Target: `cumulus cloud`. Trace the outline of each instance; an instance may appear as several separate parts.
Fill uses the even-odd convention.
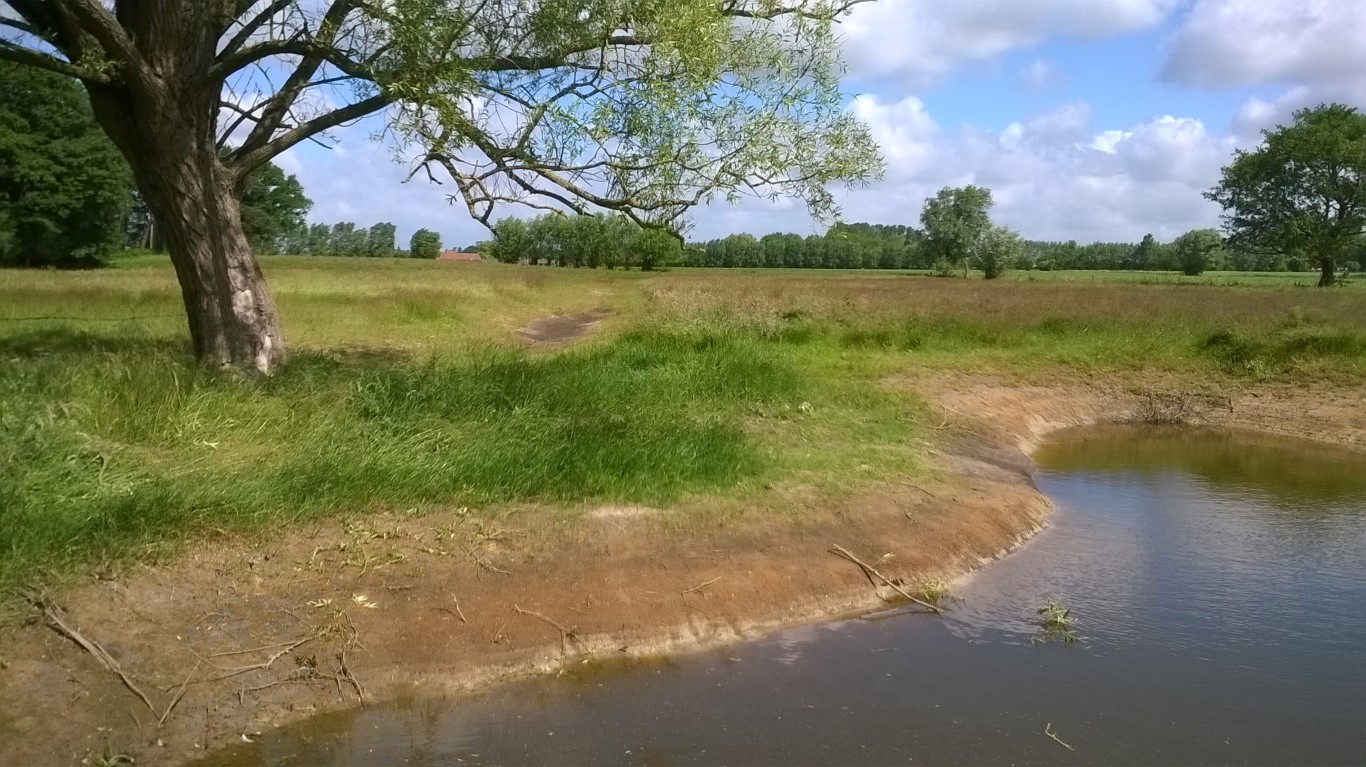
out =
[[[886,179],[874,187],[842,195],[845,220],[916,225],[923,201],[943,186],[972,183],[991,187],[996,202],[992,217],[1034,239],[1137,241],[1147,232],[1167,241],[1190,229],[1218,224],[1218,208],[1200,195],[1214,183],[1232,148],[1231,139],[1211,134],[1200,120],[1166,115],[1121,129],[1096,130],[1090,108],[1085,103],[1071,103],[993,132],[967,128],[948,132],[939,127],[915,96],[888,102],[864,95],[851,108],[868,123],[890,162]],[[697,236],[704,237],[735,231],[758,232],[793,228],[791,222],[803,220],[799,213],[752,201],[732,210],[699,213]]]
[[[857,7],[841,27],[845,40],[844,52],[853,76],[860,79],[895,77],[914,87],[925,86],[963,64],[989,60],[1010,50],[1027,47],[1053,36],[1096,39],[1152,27],[1168,17],[1180,0],[957,0],[948,3],[931,0],[885,0]]]
[[[1259,83],[1329,84],[1360,80],[1366,65],[1366,5],[1357,0],[1298,0],[1294,2],[1268,2],[1264,0],[1198,0],[1168,43],[1168,54],[1162,75],[1170,81],[1206,88],[1216,88]]]
[[[1234,130],[1243,142],[1254,142],[1260,131],[1287,122],[1294,110],[1324,102],[1340,102],[1366,108],[1366,4],[1356,0],[1302,0],[1292,3],[1274,3],[1263,0],[1197,0],[1168,44],[1162,77],[1169,82],[1207,89],[1254,85],[1283,84],[1288,88],[1276,99],[1249,98],[1234,119]]]

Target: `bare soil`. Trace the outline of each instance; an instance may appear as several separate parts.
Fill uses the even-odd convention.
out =
[[[269,539],[205,541],[173,562],[133,570],[49,596],[67,625],[108,652],[151,702],[147,706],[91,654],[37,615],[0,626],[0,764],[67,765],[92,758],[108,747],[137,754],[139,764],[182,764],[218,747],[319,712],[411,694],[436,695],[470,690],[524,674],[552,672],[564,664],[686,651],[732,642],[788,626],[873,609],[896,596],[830,550],[839,544],[904,584],[961,576],[1019,545],[1044,524],[1050,504],[1034,487],[1027,452],[1047,433],[1062,427],[1152,417],[1162,381],[1085,380],[1056,385],[1025,385],[990,377],[943,375],[886,383],[915,389],[938,405],[945,417],[933,451],[943,479],[922,485],[892,484],[781,519],[768,512],[703,530],[659,508],[617,507],[554,510],[527,506],[502,510],[496,517],[457,508],[420,516],[392,512],[283,531]],[[1317,391],[1251,385],[1175,406],[1188,419],[1366,448],[1366,418],[1359,406],[1366,391],[1336,388]]]
[[[518,333],[521,340],[527,345],[560,346],[581,338],[594,330],[600,322],[612,313],[610,309],[599,308],[576,314],[558,315],[541,318],[533,321]]]

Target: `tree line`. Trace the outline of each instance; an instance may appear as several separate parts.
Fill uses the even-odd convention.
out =
[[[353,222],[345,221],[331,224],[319,223],[298,226],[283,233],[276,242],[276,248],[270,252],[289,255],[389,258],[404,257],[434,259],[442,252],[442,242],[439,233],[425,228],[417,230],[411,237],[406,250],[398,248],[396,237],[396,225],[391,222],[380,222],[368,227],[360,226]]]
[[[624,215],[566,215],[547,213],[531,219],[505,218],[494,225],[494,240],[479,247],[498,260],[507,263],[614,269],[636,267],[646,271],[665,266],[680,265],[684,260],[682,241],[676,234],[664,229],[642,226]]]

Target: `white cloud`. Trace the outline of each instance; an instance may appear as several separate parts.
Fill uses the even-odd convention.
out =
[[[890,163],[885,181],[870,188],[842,194],[845,220],[916,225],[923,200],[943,186],[973,183],[991,187],[996,202],[992,217],[1034,239],[1136,241],[1149,231],[1166,241],[1190,229],[1217,225],[1218,209],[1200,195],[1217,180],[1219,168],[1228,160],[1232,140],[1212,135],[1198,119],[1164,116],[1121,129],[1095,130],[1090,108],[1084,103],[1068,104],[994,132],[967,128],[950,132],[939,128],[918,99],[911,97],[890,103],[864,95],[851,108],[868,123]],[[703,238],[739,231],[809,230],[802,209],[781,209],[756,201],[730,209],[699,212],[696,237]]]
[[[1356,0],[1296,0],[1292,2],[1269,2],[1265,0],[1197,0],[1179,29],[1168,42],[1168,56],[1162,75],[1170,81],[1212,89],[1246,84],[1275,83],[1328,85],[1359,81],[1366,70],[1366,4]]]
[[[934,81],[967,63],[990,60],[1008,51],[1028,47],[1054,36],[1096,39],[1152,27],[1164,20],[1175,8],[1180,0],[956,0],[950,3],[935,0],[886,0],[857,7],[840,29],[845,38],[844,53],[853,76],[860,79],[894,77],[917,88]]]
[[[1197,0],[1175,34],[1167,42],[1167,57],[1161,74],[1168,82],[1208,89],[1256,85],[1287,85],[1281,96],[1269,100],[1257,97],[1248,98],[1234,119],[1234,130],[1244,144],[1257,143],[1260,131],[1287,122],[1295,109],[1335,101],[1366,108],[1366,8],[1362,0],[1299,0],[1295,2],[1268,2],[1264,0]]]

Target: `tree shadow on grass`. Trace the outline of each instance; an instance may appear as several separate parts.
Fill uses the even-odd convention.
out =
[[[53,328],[0,335],[0,358],[31,360],[42,358],[79,358],[95,356],[153,356],[165,359],[181,359],[188,366],[193,364],[193,356],[188,339],[159,337],[136,333],[104,333],[64,328]],[[349,368],[358,373],[381,365],[397,365],[411,360],[411,355],[405,351],[380,347],[347,346],[327,349],[302,349],[291,353],[291,362],[304,366],[325,368],[335,372]]]
[[[188,340],[158,338],[135,334],[117,333],[106,334],[64,329],[34,330],[0,336],[0,357],[31,359],[46,357],[78,357],[96,355],[184,354],[188,359],[189,351]]]

